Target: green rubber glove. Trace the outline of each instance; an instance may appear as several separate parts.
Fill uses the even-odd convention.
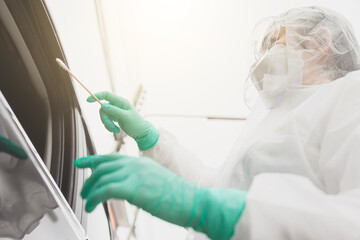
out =
[[[103,103],[100,110],[100,116],[105,128],[111,132],[118,133],[120,132],[120,129],[113,123],[116,122],[119,124],[120,128],[124,130],[126,134],[133,138],[137,142],[139,149],[144,151],[149,149],[155,145],[159,137],[159,133],[157,129],[149,122],[144,119],[134,108],[129,101],[119,96],[117,96],[109,92],[101,92],[94,94],[98,99],[102,100],[106,100],[110,103]],[[86,100],[89,102],[95,102],[95,99],[91,96]]]
[[[212,239],[230,239],[233,234],[235,225],[239,219],[244,209],[245,205],[246,192],[232,189],[209,188],[201,187],[189,182],[147,157],[135,158],[114,153],[107,155],[98,155],[81,158],[75,161],[75,166],[79,168],[94,168],[92,175],[86,181],[81,192],[81,196],[87,200],[86,207],[86,211],[92,212],[98,204],[112,198],[123,199],[166,221],[185,227],[191,227],[196,230],[205,233]]]
[[[28,158],[28,157],[25,151],[10,140],[4,137],[5,136],[0,136],[0,152],[4,152],[9,154],[17,158],[24,160]]]

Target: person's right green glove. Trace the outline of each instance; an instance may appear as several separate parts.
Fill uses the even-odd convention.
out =
[[[127,99],[118,96],[106,91],[93,94],[99,99],[102,100],[106,100],[110,103],[103,103],[100,110],[100,116],[105,128],[111,132],[118,133],[121,131],[114,123],[114,121],[118,123],[121,129],[125,131],[126,134],[133,138],[137,142],[139,149],[144,151],[149,149],[153,147],[156,143],[159,137],[159,133],[157,129],[149,122],[144,119],[135,109]],[[86,100],[89,102],[95,102],[95,99],[91,96]]]
[[[188,181],[172,172],[158,163],[147,157],[134,157],[121,155],[116,153],[105,155],[99,155],[89,156],[77,159],[74,164],[78,168],[90,168],[94,169],[91,176],[87,179],[81,192],[81,196],[87,200],[86,207],[86,211],[90,212],[94,210],[97,205],[110,199],[124,199],[150,213],[155,216],[172,223],[185,227],[191,227],[197,231],[203,232],[210,238],[216,240],[228,240],[233,236],[235,227],[245,209],[247,192],[235,189],[202,187]]]

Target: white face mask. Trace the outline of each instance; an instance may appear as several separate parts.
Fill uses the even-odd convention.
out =
[[[297,55],[295,50],[279,44],[273,47],[266,53],[262,59],[253,65],[252,69],[251,78],[254,84],[262,98],[266,107],[271,108],[275,107],[281,100],[285,92],[290,86],[295,88],[301,86],[302,76],[302,71],[304,64],[302,59]]]

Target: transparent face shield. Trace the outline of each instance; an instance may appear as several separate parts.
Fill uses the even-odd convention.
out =
[[[351,71],[355,71],[360,69],[359,45],[356,39],[351,24],[340,14],[325,8],[315,7],[305,7],[301,8],[291,9],[277,17],[268,17],[258,22],[255,27],[252,33],[250,42],[252,51],[251,67],[249,73],[248,82],[252,82],[260,94],[273,101],[279,101],[270,98],[276,98],[288,89],[297,90],[321,85],[329,83],[344,76]],[[250,85],[247,82],[246,89]]]
[[[295,57],[299,57],[303,63],[302,79],[300,85],[303,87],[325,84],[344,76],[349,72],[354,71],[359,69],[359,45],[351,25],[342,15],[328,9],[317,7],[306,7],[302,8],[291,9],[277,17],[268,17],[258,22],[253,30],[251,40],[251,47],[253,50],[253,64],[250,70],[250,75],[256,66],[272,48],[278,44],[286,45],[288,62]]]
[[[281,34],[285,33],[281,30],[285,27],[285,22],[280,19],[281,18],[275,17],[268,17],[259,21],[255,26],[251,34],[250,41],[251,48],[253,49],[253,53],[254,61],[258,61],[262,59],[265,54],[276,44],[280,36],[280,32]]]

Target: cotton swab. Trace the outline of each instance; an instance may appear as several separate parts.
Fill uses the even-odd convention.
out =
[[[98,98],[81,82],[69,69],[64,63],[63,61],[58,58],[56,58],[56,62],[58,63],[60,67],[69,73],[83,88],[97,101],[100,105],[102,104]]]

